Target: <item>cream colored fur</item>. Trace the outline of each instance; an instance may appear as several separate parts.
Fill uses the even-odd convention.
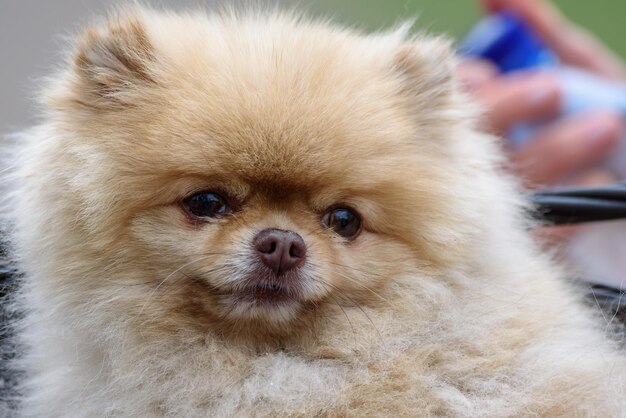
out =
[[[67,68],[46,93],[46,116],[41,125],[16,140],[7,209],[15,255],[24,274],[20,306],[28,312],[20,332],[26,352],[20,364],[26,371],[20,415],[32,417],[161,416],[443,416],[447,417],[626,416],[626,364],[602,321],[587,310],[561,278],[562,273],[530,240],[523,212],[525,204],[515,182],[499,169],[501,156],[496,140],[475,130],[474,110],[457,92],[451,70],[454,63],[445,40],[407,37],[405,29],[371,36],[283,14],[171,14],[139,9],[126,12],[82,34]],[[255,233],[266,226],[294,230],[304,238],[309,251],[302,269],[302,300],[272,309],[248,310],[220,296],[220,290],[235,285],[251,264],[250,242]],[[236,214],[204,225],[188,221],[180,207],[180,200],[197,190],[219,190],[243,202]],[[337,202],[355,208],[363,218],[363,232],[349,242],[320,226],[320,216]]]

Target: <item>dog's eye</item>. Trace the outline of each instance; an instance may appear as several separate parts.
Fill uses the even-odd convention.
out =
[[[231,213],[232,211],[225,198],[216,193],[208,192],[200,192],[189,197],[184,200],[183,203],[184,208],[193,216],[201,218],[212,218],[217,217]]]
[[[321,220],[323,226],[331,229],[339,235],[347,239],[354,239],[359,233],[361,229],[361,222],[359,218],[352,210],[345,208],[334,208],[326,213]]]

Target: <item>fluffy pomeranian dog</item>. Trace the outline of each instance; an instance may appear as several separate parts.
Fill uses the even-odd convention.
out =
[[[87,30],[78,40],[69,65],[45,94],[47,110],[43,124],[27,133],[15,145],[7,208],[14,253],[24,275],[19,305],[27,313],[19,331],[24,354],[19,363],[25,373],[19,414],[33,417],[62,416],[443,416],[458,417],[583,416],[616,417],[626,415],[626,363],[600,323],[561,279],[561,272],[533,243],[527,232],[524,200],[514,181],[500,171],[501,156],[496,140],[475,129],[473,109],[456,90],[450,48],[444,40],[408,36],[404,30],[368,35],[283,14],[176,14],[135,8]]]

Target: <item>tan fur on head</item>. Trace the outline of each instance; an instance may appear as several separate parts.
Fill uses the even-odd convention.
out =
[[[458,93],[452,75],[453,59],[446,41],[407,37],[405,31],[369,35],[279,14],[169,14],[140,9],[112,18],[107,24],[84,31],[69,67],[47,93],[48,119],[17,144],[17,170],[10,176],[14,189],[8,202],[15,251],[25,275],[22,306],[28,311],[21,335],[27,350],[21,365],[27,372],[21,413],[27,416],[429,416],[621,416],[626,405],[624,360],[588,313],[561,283],[559,270],[531,244],[521,212],[524,204],[513,181],[499,171],[500,154],[493,139],[474,130],[472,109]],[[267,280],[253,249],[254,236],[268,227],[296,232],[306,244],[306,259],[283,283],[289,295],[288,301],[267,305],[241,295],[254,280]],[[205,221],[189,216],[184,201],[201,190],[219,193],[234,207],[233,214]],[[353,209],[362,219],[362,231],[352,241],[323,226],[324,214],[338,206]]]

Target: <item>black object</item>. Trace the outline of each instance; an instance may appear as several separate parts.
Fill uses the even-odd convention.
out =
[[[622,290],[608,286],[596,284],[589,284],[590,290],[588,294],[588,300],[603,311],[608,323],[616,321],[626,324],[626,290]]]
[[[536,209],[535,216],[551,225],[556,225],[626,219],[626,182],[622,182],[598,187],[563,187],[540,190],[533,193],[531,197]],[[589,283],[588,299],[612,318],[626,324],[626,291],[603,285]]]
[[[626,183],[617,183],[599,187],[563,187],[540,190],[532,194],[532,200],[536,208],[538,217],[553,225],[612,220],[626,218]]]

